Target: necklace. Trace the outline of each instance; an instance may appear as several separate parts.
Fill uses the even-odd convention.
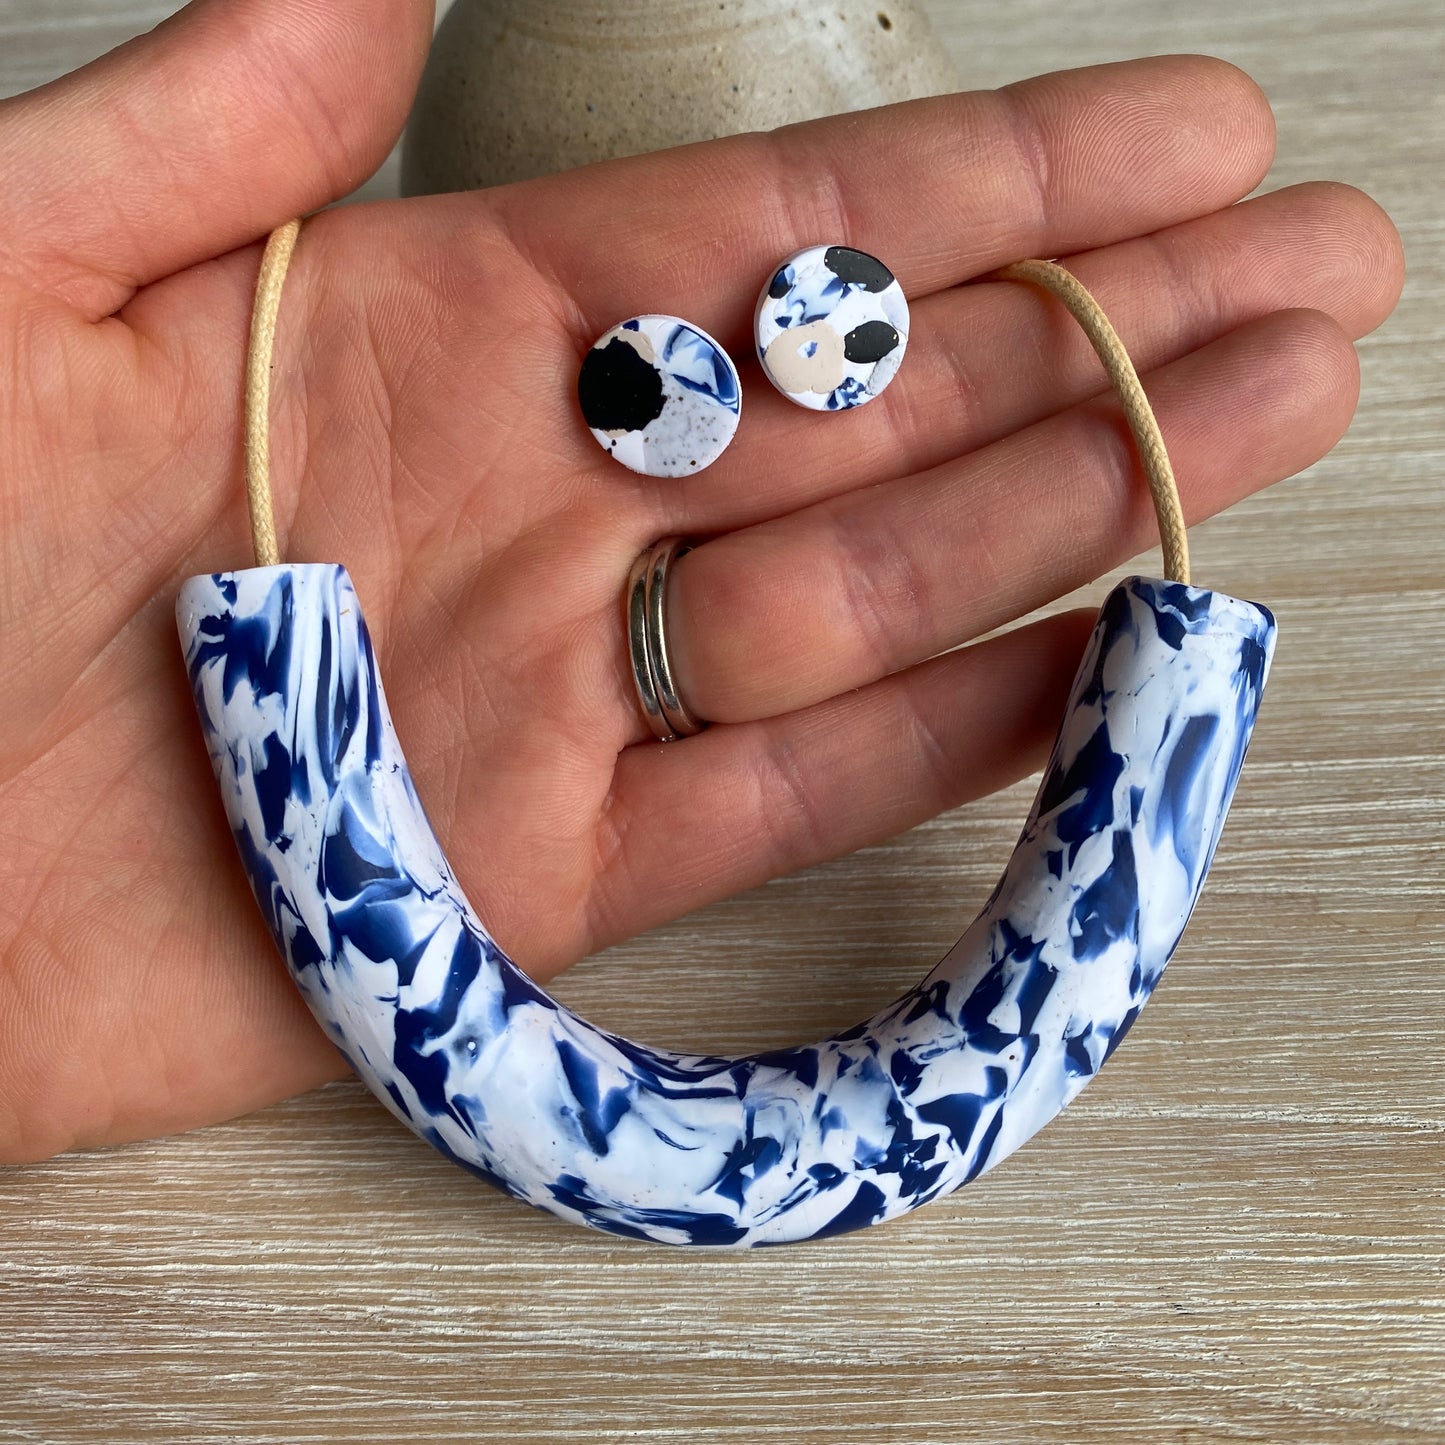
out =
[[[270,355],[282,282],[298,227],[273,234],[261,270],[248,371],[248,483],[258,567],[189,579],[178,597],[179,632],[204,733],[243,864],[268,927],[317,1021],[380,1101],[438,1150],[518,1199],[611,1233],[669,1243],[742,1247],[829,1236],[895,1217],[971,1181],[1026,1141],[1076,1095],[1117,1047],[1158,981],[1199,895],[1239,774],[1274,648],[1274,620],[1266,608],[1190,585],[1181,508],[1157,426],[1118,337],[1080,283],[1051,262],[1021,261],[999,275],[1048,287],[1081,319],[1120,393],[1149,475],[1164,538],[1166,579],[1129,578],[1104,600],[1035,802],[1004,874],[978,919],[916,988],[869,1020],[821,1042],[732,1060],[645,1047],[594,1027],[553,999],[503,954],[464,895],[425,816],[392,724],[360,602],[343,566],[278,561],[265,460]]]

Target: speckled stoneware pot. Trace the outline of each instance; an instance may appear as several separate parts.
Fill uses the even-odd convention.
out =
[[[479,0],[457,0],[438,30],[406,136],[401,176],[404,194],[427,194],[517,181],[597,161],[953,90],[957,78],[921,7],[912,0],[801,0]]]

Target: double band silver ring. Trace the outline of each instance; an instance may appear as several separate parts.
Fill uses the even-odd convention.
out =
[[[693,544],[679,537],[661,539],[638,556],[632,567],[625,596],[626,622],[633,676],[642,711],[655,736],[664,742],[700,733],[708,724],[691,713],[678,694],[666,641],[666,589],[671,562],[692,549]]]

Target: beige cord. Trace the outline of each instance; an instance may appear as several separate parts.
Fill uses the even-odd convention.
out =
[[[1003,279],[1030,282],[1050,291],[1063,302],[1084,330],[1103,363],[1116,390],[1137,445],[1152,494],[1162,542],[1164,568],[1167,579],[1189,584],[1190,570],[1187,537],[1180,498],[1161,432],[1133,365],[1117,333],[1091,294],[1070,272],[1050,261],[1024,260],[1000,269],[996,274]]]
[[[1100,357],[1119,396],[1140,453],[1154,502],[1162,540],[1165,574],[1171,581],[1190,582],[1187,539],[1180,498],[1160,430],[1134,367],[1120,339],[1094,298],[1072,274],[1053,262],[1026,259],[998,270],[1000,278],[1033,283],[1057,295],[1079,322]],[[269,412],[271,363],[282,287],[301,226],[297,219],[272,232],[263,255],[254,304],[245,382],[245,470],[254,549],[258,567],[279,563],[269,481]]]
[[[254,302],[246,367],[244,439],[246,485],[256,565],[273,566],[280,562],[273,515],[269,475],[269,416],[271,363],[282,287],[302,223],[295,219],[276,229],[269,237],[262,260]]]

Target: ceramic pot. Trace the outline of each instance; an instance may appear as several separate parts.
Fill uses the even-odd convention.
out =
[[[917,0],[799,0],[457,0],[438,30],[405,139],[401,183],[405,195],[460,190],[525,179],[596,161],[948,91],[957,87],[952,66]]]

